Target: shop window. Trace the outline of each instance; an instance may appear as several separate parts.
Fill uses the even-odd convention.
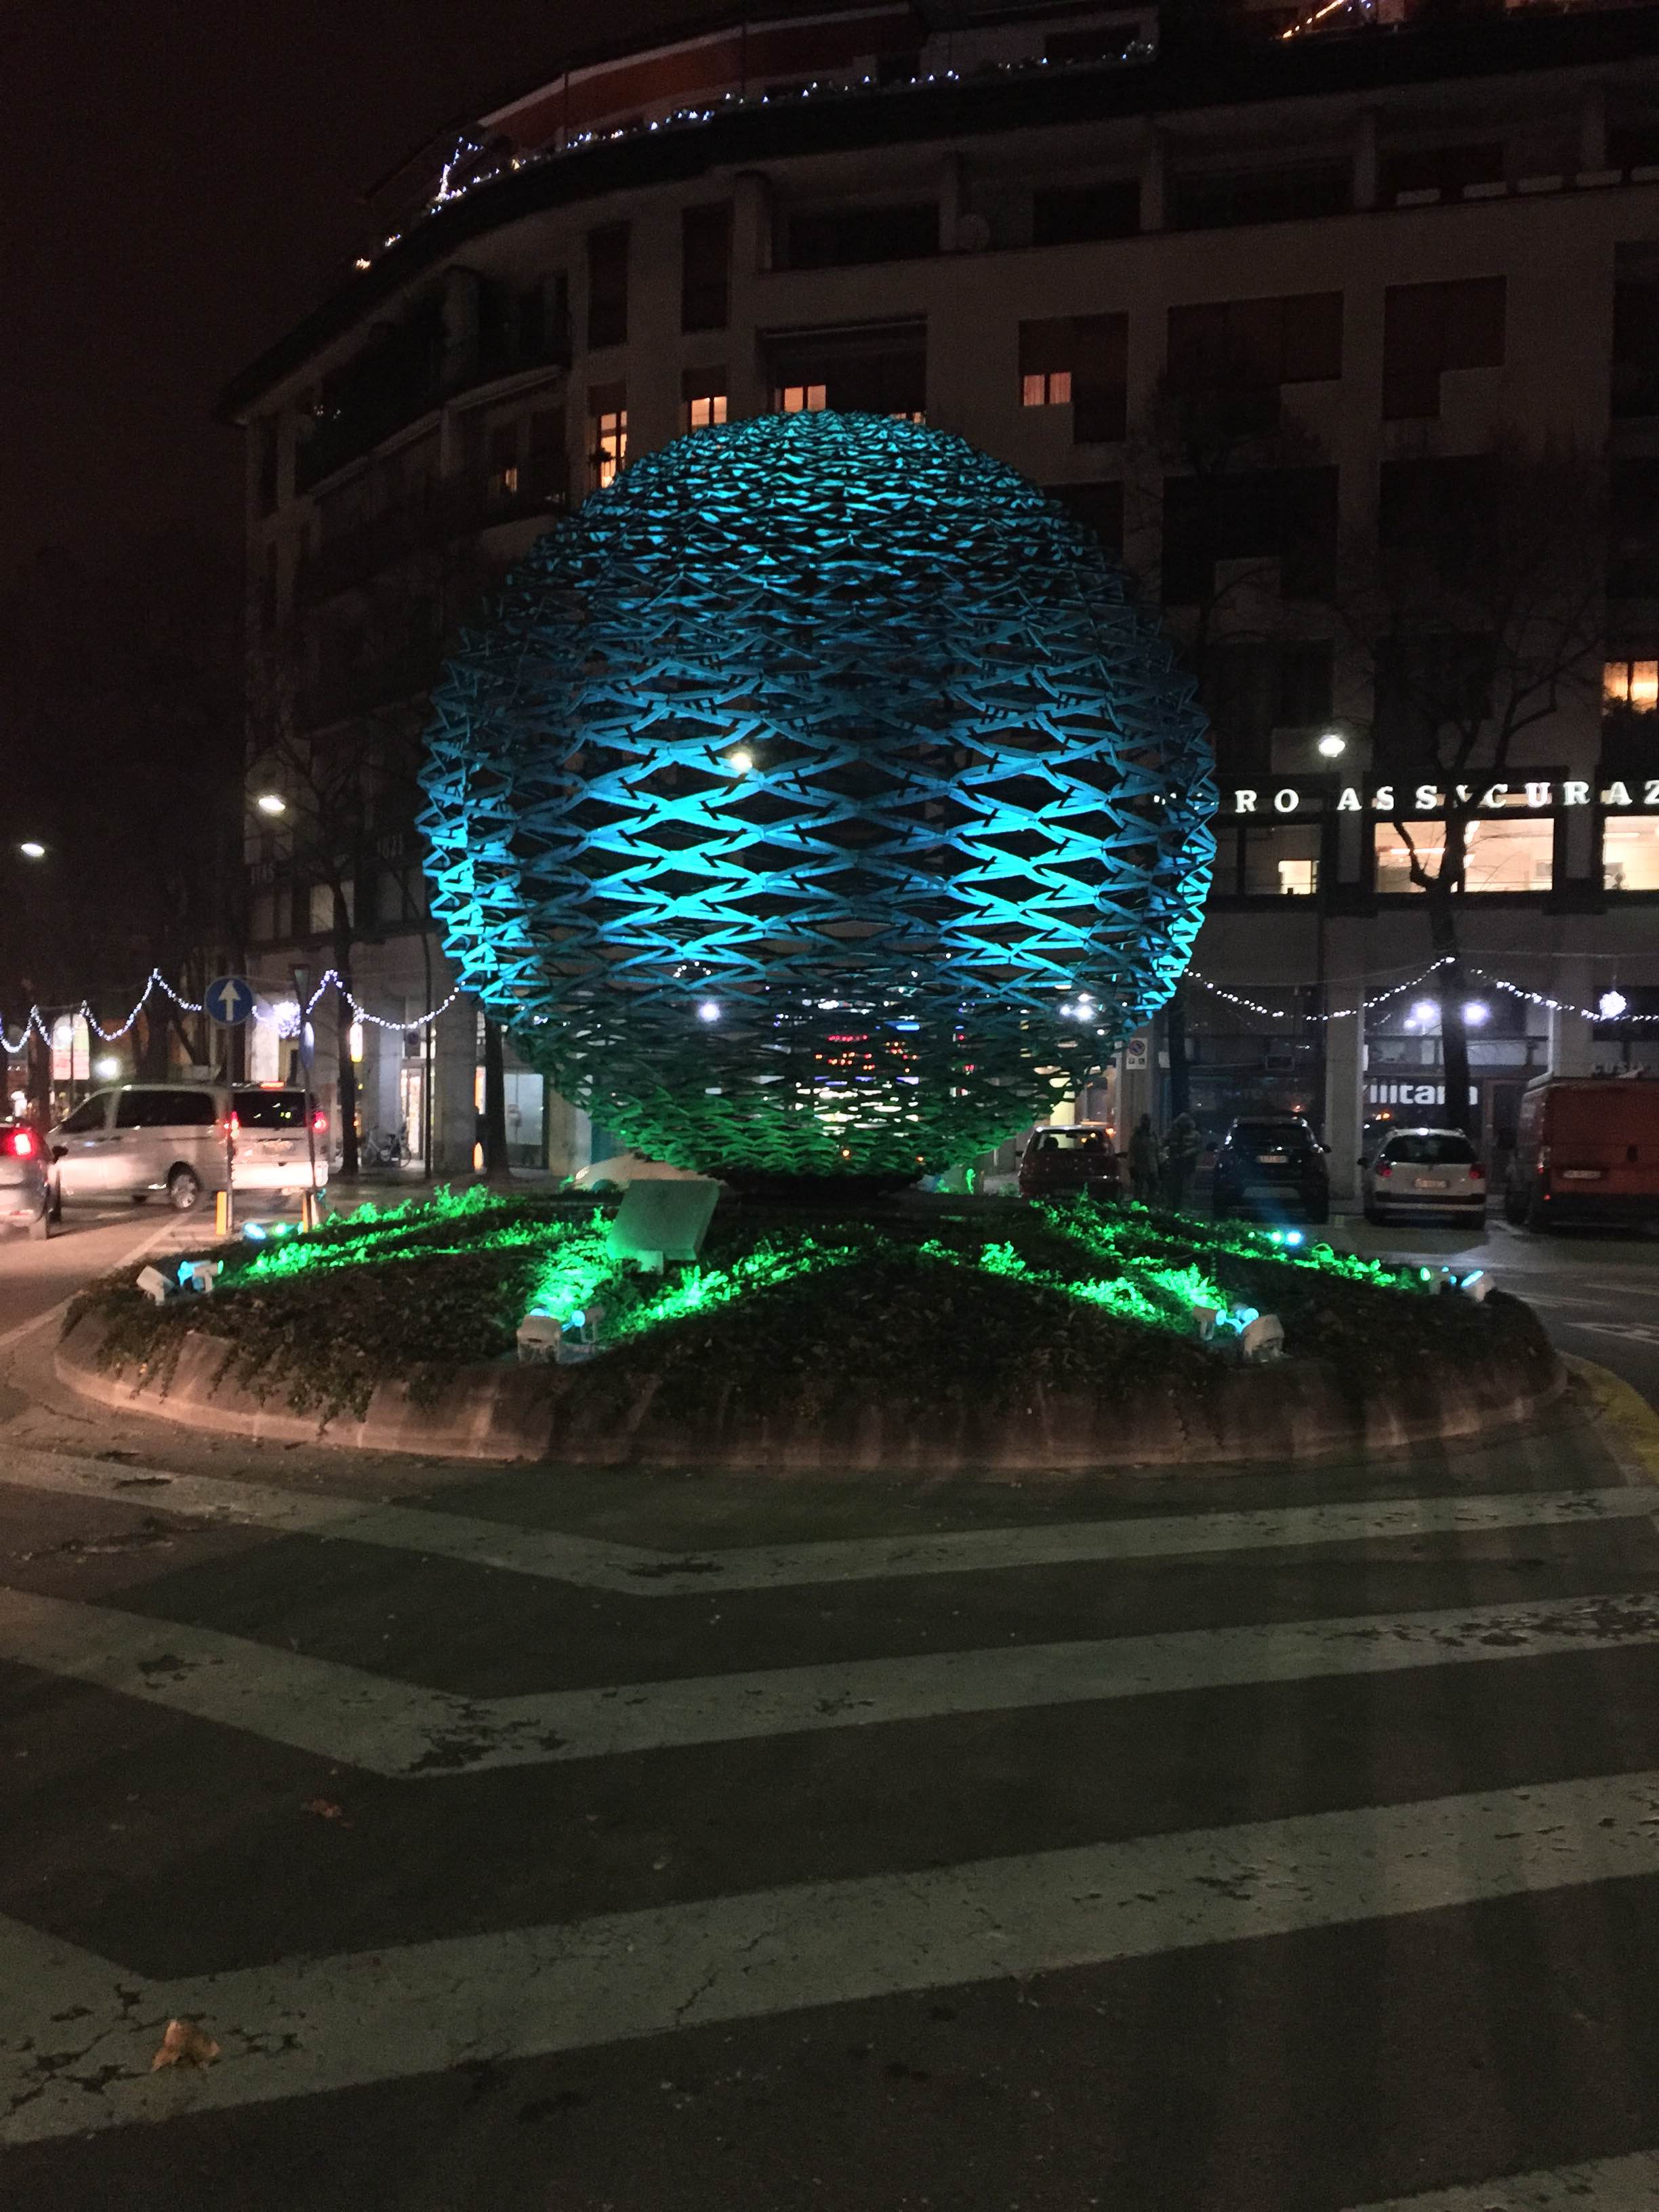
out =
[[[625,343],[628,334],[629,226],[623,222],[599,227],[588,232],[586,244],[588,291],[587,316],[587,343],[591,349]]]
[[[1223,173],[1200,173],[1176,177],[1171,190],[1171,227],[1177,229],[1227,227],[1323,217],[1348,212],[1352,205],[1352,171],[1346,161],[1303,163],[1278,168]]]
[[[731,211],[726,204],[686,209],[682,216],[682,262],[681,328],[687,332],[723,329],[728,321]]]
[[[1607,892],[1659,892],[1659,817],[1612,815],[1603,820],[1602,882]]]
[[[1130,179],[1080,186],[1038,190],[1033,199],[1033,244],[1048,246],[1114,239],[1137,234],[1139,229],[1139,186],[1137,180]]]
[[[939,252],[939,220],[937,204],[927,203],[894,206],[849,208],[790,216],[787,225],[787,263],[796,270],[872,264],[932,256]]]
[[[729,419],[726,369],[723,365],[686,369],[682,376],[681,429],[684,431],[710,428],[725,423]]]
[[[628,420],[625,385],[620,382],[589,387],[587,447],[589,489],[603,489],[612,482],[627,459]]]
[[[1382,411],[1384,420],[1433,419],[1440,414],[1441,376],[1451,370],[1501,367],[1504,358],[1505,279],[1495,277],[1389,287],[1385,293]]]
[[[1541,813],[1515,820],[1480,817],[1466,823],[1463,891],[1469,895],[1489,893],[1548,893],[1553,884],[1555,826],[1553,816]],[[1379,894],[1408,893],[1419,889],[1410,879],[1410,851],[1395,823],[1377,823],[1375,833],[1376,888]],[[1412,842],[1426,872],[1432,877],[1439,874],[1444,854],[1445,823],[1431,818],[1407,823]]]
[[[1316,823],[1288,827],[1248,827],[1241,832],[1241,887],[1243,896],[1257,897],[1311,896],[1318,890],[1321,831]]]

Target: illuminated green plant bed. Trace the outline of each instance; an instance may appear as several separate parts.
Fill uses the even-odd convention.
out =
[[[397,1376],[435,1402],[458,1371],[513,1359],[518,1324],[532,1310],[568,1323],[599,1309],[601,1352],[586,1364],[544,1370],[545,1385],[576,1422],[648,1401],[655,1422],[840,1419],[855,1407],[1011,1410],[1085,1393],[1097,1403],[1159,1401],[1203,1407],[1237,1376],[1237,1328],[1258,1310],[1282,1321],[1288,1370],[1320,1366],[1339,1393],[1419,1392],[1428,1370],[1554,1361],[1529,1309],[1497,1295],[1482,1304],[1439,1294],[1438,1271],[1400,1273],[1259,1231],[1138,1209],[917,1201],[813,1216],[744,1204],[718,1209],[698,1267],[652,1278],[609,1254],[606,1210],[507,1200],[482,1190],[424,1206],[363,1212],[300,1239],[216,1248],[225,1266],[216,1293],[149,1304],[126,1276],[97,1286],[77,1301],[67,1327],[97,1317],[100,1364],[163,1388],[189,1335],[225,1342],[224,1382],[301,1413],[362,1414],[377,1385]]]

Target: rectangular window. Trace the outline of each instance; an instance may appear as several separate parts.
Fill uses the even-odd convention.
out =
[[[682,215],[682,260],[681,326],[684,332],[724,329],[728,320],[731,213],[729,206],[722,204],[686,209]]]
[[[787,223],[787,262],[792,269],[808,269],[870,264],[934,255],[939,252],[939,217],[935,203],[841,210],[790,216]]]
[[[494,425],[488,433],[486,443],[485,485],[487,500],[493,505],[507,505],[517,497],[521,477],[519,462],[520,425],[516,421]]]
[[[1458,200],[1466,186],[1503,182],[1505,170],[1505,149],[1502,141],[1406,149],[1385,153],[1380,161],[1379,194],[1382,205],[1390,205],[1401,193],[1438,192],[1444,200]]]
[[[1387,288],[1385,295],[1382,414],[1385,421],[1437,418],[1440,410],[1440,379],[1447,371],[1503,366],[1504,356],[1505,280],[1498,276]]]
[[[1191,173],[1174,179],[1171,191],[1172,228],[1178,229],[1227,227],[1321,217],[1349,212],[1352,205],[1352,170],[1346,162],[1325,161],[1243,172]]]
[[[1242,889],[1243,896],[1260,897],[1310,896],[1317,891],[1322,833],[1317,823],[1295,826],[1248,828],[1242,834]]]
[[[1609,708],[1625,708],[1647,714],[1659,708],[1659,659],[1607,661],[1604,665],[1603,703]]]
[[[1603,824],[1602,877],[1604,889],[1610,892],[1659,892],[1659,817],[1635,816],[1607,816]]]
[[[1280,590],[1286,598],[1316,597],[1329,582],[1335,562],[1338,473],[1334,467],[1236,471],[1215,477],[1167,477],[1164,488],[1163,598],[1169,605],[1202,605],[1215,594],[1217,562],[1278,561]]]
[[[1326,292],[1176,307],[1168,311],[1168,379],[1172,390],[1184,397],[1207,398],[1220,392],[1236,391],[1241,381],[1267,386],[1337,379],[1342,374],[1343,294]]]
[[[1127,429],[1127,315],[1091,316],[1024,322],[1019,325],[1019,361],[1022,406],[1070,405],[1073,408],[1073,434],[1075,444],[1121,441]]]
[[[1211,720],[1218,773],[1224,782],[1257,782],[1270,775],[1275,730],[1309,730],[1331,716],[1334,649],[1328,641],[1253,640],[1212,646],[1202,657],[1200,696]]]
[[[1553,816],[1540,813],[1520,819],[1480,818],[1465,823],[1465,866],[1464,893],[1548,893],[1553,882],[1555,826]],[[1379,894],[1408,893],[1419,888],[1411,882],[1409,849],[1392,822],[1377,823],[1375,833],[1376,888]],[[1426,872],[1432,877],[1439,873],[1444,850],[1445,824],[1432,818],[1407,823],[1411,840]]]
[[[590,490],[609,486],[626,461],[628,420],[625,383],[620,381],[588,387],[588,480]]]
[[[1614,286],[1611,404],[1613,415],[1621,418],[1659,414],[1659,281],[1644,278],[1621,280]]]
[[[685,431],[724,424],[727,419],[726,373],[723,365],[684,369],[682,379],[681,428]]]
[[[1466,544],[1483,543],[1492,528],[1498,501],[1497,461],[1492,454],[1455,457],[1420,457],[1382,462],[1379,475],[1377,543],[1385,551],[1429,546],[1449,536]]]
[[[529,417],[525,488],[530,496],[546,505],[562,504],[567,495],[566,430],[564,409],[562,405],[535,410]]]
[[[1139,187],[1138,180],[1131,179],[1086,185],[1036,191],[1033,202],[1033,244],[1048,246],[1107,240],[1137,234],[1139,229]]]
[[[856,410],[921,421],[925,418],[927,385],[926,325],[907,325],[836,327],[780,334],[763,340],[763,362],[775,411]]]
[[[628,334],[629,226],[624,222],[597,227],[587,234],[586,246],[588,291],[587,311],[587,345],[595,348],[625,343]]]
[[[774,394],[774,410],[787,413],[822,410],[825,406],[827,386],[823,383],[787,385],[775,389]]]
[[[1124,488],[1121,481],[1051,485],[1048,495],[1068,510],[1074,519],[1096,533],[1109,553],[1118,558],[1122,555],[1124,528]]]

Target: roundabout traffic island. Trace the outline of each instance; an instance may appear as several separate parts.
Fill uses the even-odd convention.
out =
[[[368,1206],[309,1232],[212,1246],[142,1289],[132,1270],[89,1288],[70,1309],[58,1355],[59,1378],[98,1401],[226,1432],[490,1460],[821,1474],[1100,1475],[1144,1465],[1220,1465],[1369,1453],[1478,1435],[1525,1419],[1560,1394],[1565,1375],[1531,1309],[1469,1277],[1343,1255],[1308,1236],[1080,1200],[1065,1206],[936,1199],[806,1209],[728,1199],[716,1208],[696,1262],[655,1270],[617,1249],[614,1206],[506,1199],[483,1188],[386,1211]]]

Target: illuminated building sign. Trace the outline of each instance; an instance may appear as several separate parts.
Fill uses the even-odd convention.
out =
[[[1273,786],[1223,787],[1219,811],[1224,817],[1266,819],[1327,812],[1426,816],[1446,811],[1446,789],[1435,784],[1380,783],[1336,787],[1324,780],[1316,782],[1288,781]],[[1516,809],[1535,811],[1595,806],[1609,811],[1659,811],[1659,777],[1615,779],[1598,786],[1590,779],[1516,776],[1512,779],[1453,787],[1454,802],[1462,809],[1489,812]]]

